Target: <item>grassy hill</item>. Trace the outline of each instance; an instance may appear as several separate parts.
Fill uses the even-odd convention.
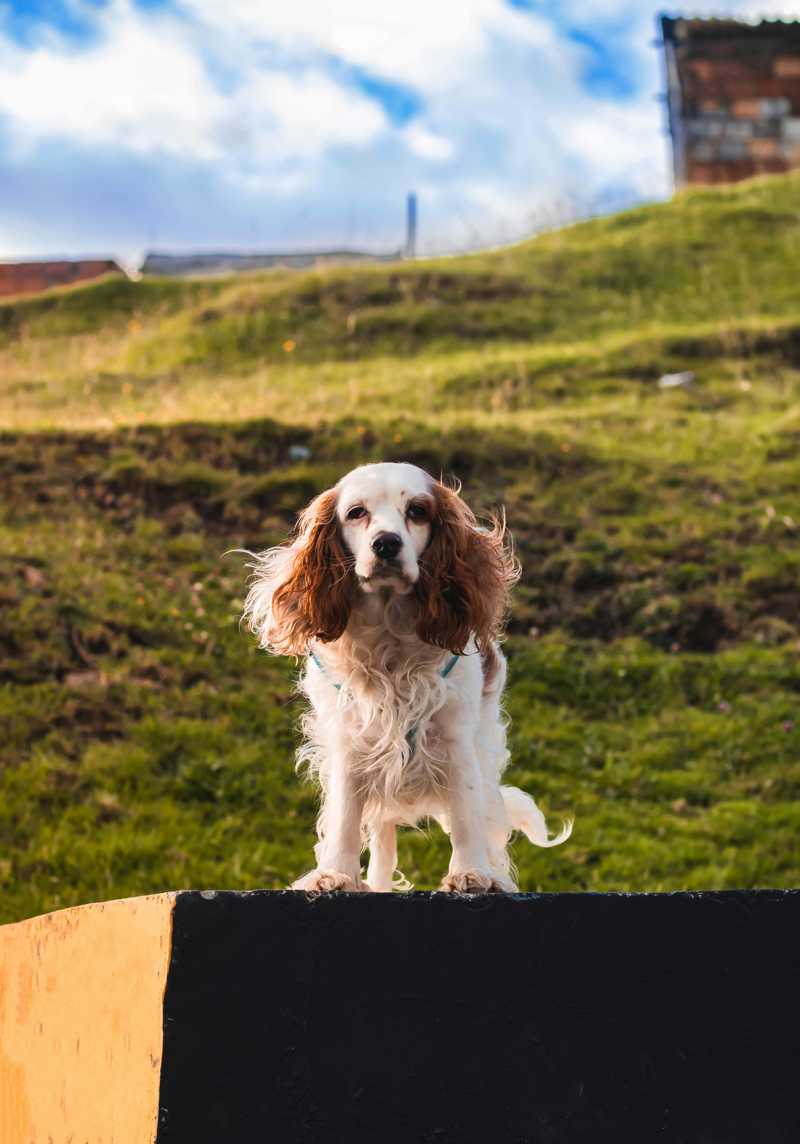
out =
[[[299,507],[353,464],[376,458],[407,459],[459,476],[475,508],[505,504],[524,567],[510,637],[513,775],[551,814],[576,813],[575,838],[554,852],[514,846],[524,889],[659,889],[798,884],[800,488],[800,179],[793,176],[680,195],[675,201],[572,227],[507,249],[459,259],[198,281],[107,281],[0,304],[0,767],[0,911],[4,920],[83,900],[186,886],[278,886],[308,867],[316,796],[291,774],[298,706],[292,695],[293,664],[258,655],[237,625],[245,570],[230,548],[257,548],[282,539]],[[419,888],[434,886],[446,863],[445,840],[433,830],[403,836],[400,865]],[[661,374],[693,370],[691,386],[660,389]]]

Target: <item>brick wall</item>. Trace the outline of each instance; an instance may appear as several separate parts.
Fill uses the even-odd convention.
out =
[[[662,27],[667,65],[668,100],[676,182],[710,184],[733,182],[760,173],[778,173],[800,165],[800,24],[768,20],[754,26],[727,20],[699,20],[662,18]]]
[[[120,268],[114,260],[92,260],[76,261],[64,260],[58,261],[16,263],[0,263],[0,296],[5,296],[37,292],[56,286],[66,285],[95,278],[109,273],[121,274]]]

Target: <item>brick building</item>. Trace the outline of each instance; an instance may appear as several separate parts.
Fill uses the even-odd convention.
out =
[[[0,297],[5,296],[38,292],[56,286],[69,285],[109,274],[122,275],[123,271],[115,261],[109,259],[95,260],[67,260],[0,263]]]
[[[667,98],[676,185],[728,183],[762,173],[784,172],[800,165],[800,23],[776,21],[749,24],[726,19],[663,18],[661,25],[666,62]]]

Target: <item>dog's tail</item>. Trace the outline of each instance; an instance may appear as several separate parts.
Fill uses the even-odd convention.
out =
[[[522,831],[532,844],[542,847],[553,847],[566,841],[571,836],[574,819],[569,818],[564,821],[560,830],[553,838],[548,837],[548,830],[544,815],[531,796],[518,788],[503,786],[501,790],[506,812],[512,829]]]

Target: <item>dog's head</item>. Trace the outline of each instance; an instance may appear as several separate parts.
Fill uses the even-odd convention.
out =
[[[362,594],[407,597],[413,609],[417,634],[424,642],[461,654],[472,634],[481,649],[497,634],[505,612],[508,589],[518,576],[518,565],[506,540],[504,520],[494,518],[489,529],[479,527],[473,513],[457,493],[414,465],[399,463],[365,465],[347,474],[335,487],[321,494],[302,512],[291,543],[258,556],[245,613],[262,646],[279,653],[302,655],[312,641],[330,642],[342,636]]]

